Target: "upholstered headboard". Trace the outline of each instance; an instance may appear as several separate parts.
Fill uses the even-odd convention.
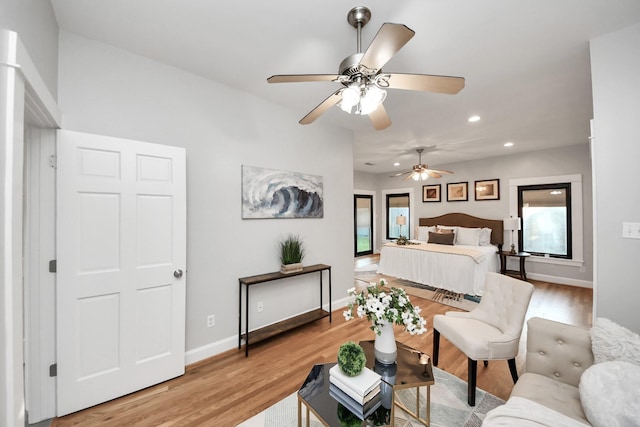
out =
[[[462,213],[451,213],[435,217],[425,218],[419,218],[419,226],[435,226],[439,225],[452,226],[459,226],[473,228],[482,228],[484,227],[491,228],[491,243],[498,246],[501,249],[503,242],[503,236],[504,232],[502,220],[496,220],[480,218]]]

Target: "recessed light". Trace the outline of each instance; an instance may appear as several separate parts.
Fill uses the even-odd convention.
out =
[[[505,144],[504,142],[504,147],[511,147],[515,144],[512,142],[506,142]]]
[[[394,166],[398,166],[401,164],[398,162],[396,162],[392,165]]]
[[[469,123],[470,122],[476,122],[480,120],[480,116],[475,115],[468,118]]]

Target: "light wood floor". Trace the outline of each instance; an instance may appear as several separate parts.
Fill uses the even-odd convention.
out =
[[[374,339],[365,320],[345,321],[340,309],[333,312],[333,322],[323,319],[277,337],[252,346],[248,358],[244,358],[244,352],[235,349],[186,367],[186,375],[83,411],[53,420],[52,426],[183,426],[187,425],[224,427],[237,425],[297,390],[306,377],[313,364],[335,361],[338,348],[343,342]],[[538,316],[586,327],[592,324],[592,293],[590,289],[532,281],[536,288],[526,318]],[[453,308],[412,296],[412,302],[422,308],[422,314],[427,320],[428,333],[418,336],[411,336],[396,326],[396,339],[424,352],[432,353],[432,320],[434,315],[446,312]],[[485,367],[478,365],[477,386],[506,400],[513,385],[506,362],[496,361]],[[467,375],[467,358],[443,338],[441,342],[439,367],[465,380]],[[356,267],[377,262],[378,256],[356,258]],[[524,361],[525,328],[517,363],[520,371]]]

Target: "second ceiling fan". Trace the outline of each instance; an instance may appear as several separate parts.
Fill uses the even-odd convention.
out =
[[[389,177],[396,177],[400,176],[407,175],[402,181],[412,179],[418,181],[422,180],[423,181],[430,177],[435,178],[440,178],[446,174],[453,174],[453,172],[444,170],[429,169],[428,165],[422,164],[421,160],[421,156],[424,150],[423,148],[419,148],[415,150],[419,153],[419,163],[413,166],[412,170],[395,174]]]
[[[337,105],[346,112],[365,115],[369,115],[375,129],[381,131],[392,124],[383,105],[387,89],[398,89],[424,91],[448,94],[455,94],[464,88],[464,78],[458,77],[418,74],[390,73],[382,73],[382,67],[414,36],[415,32],[402,24],[387,23],[383,24],[365,52],[361,52],[361,29],[371,20],[371,11],[362,5],[350,10],[346,19],[357,31],[357,52],[343,60],[340,65],[338,74],[273,75],[266,80],[270,83],[333,81],[341,83],[342,87],[333,93],[298,122],[302,124],[310,124],[330,108]]]

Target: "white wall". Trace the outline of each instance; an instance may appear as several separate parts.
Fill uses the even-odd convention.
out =
[[[333,266],[333,298],[342,299],[353,282],[353,237],[352,211],[353,177],[352,138],[350,132],[325,127],[320,123],[304,126],[298,124],[298,112],[289,111],[228,87],[110,46],[62,31],[60,38],[59,104],[63,113],[63,128],[73,130],[185,147],[187,151],[187,259],[187,349],[190,353],[188,361],[237,346],[238,278],[279,270],[277,241],[289,233],[300,234],[308,250],[304,264],[326,263]],[[243,164],[324,176],[324,219],[285,219],[241,220],[241,168]],[[313,275],[252,288],[251,328],[267,324],[314,307],[319,301],[317,276]],[[215,313],[216,327],[206,328],[206,316]],[[256,313],[254,301],[264,301],[264,312]]]
[[[50,1],[36,0],[0,0],[0,28],[16,31],[37,68],[49,91],[55,99],[57,95],[58,57],[58,27]]]
[[[22,237],[23,215],[22,195],[23,189],[23,128],[25,85],[24,78],[17,68],[7,65],[17,63],[16,48],[18,44],[16,34],[8,31],[0,31],[0,89],[0,103],[3,107],[0,111],[0,349],[0,426],[11,426],[24,424],[24,387],[22,365],[23,360],[22,335],[23,328],[22,291],[22,254],[23,244]]]
[[[609,318],[635,331],[640,333],[640,317],[638,313],[638,299],[640,281],[637,266],[640,255],[640,240],[622,239],[622,222],[640,222],[640,192],[638,188],[638,160],[640,156],[640,129],[638,117],[640,110],[640,84],[637,79],[640,74],[640,23],[619,31],[591,40],[591,55],[594,108],[594,133],[595,139],[593,143],[595,203],[595,237],[596,269],[595,280],[596,316]]]
[[[454,174],[440,179],[431,179],[425,182],[404,181],[400,178],[390,178],[388,173],[375,175],[360,173],[354,174],[354,186],[358,188],[371,185],[371,181],[375,180],[378,191],[393,188],[414,188],[415,218],[430,217],[453,212],[460,212],[484,218],[502,219],[509,216],[509,181],[514,179],[577,174],[583,175],[583,226],[584,272],[579,267],[529,262],[525,266],[530,277],[583,286],[590,286],[593,278],[591,192],[591,165],[589,145],[585,142],[572,146],[517,154],[505,155],[465,162],[437,165],[437,168],[454,171]],[[490,201],[474,201],[474,180],[500,179],[500,200]],[[446,183],[468,182],[468,202],[446,202]],[[422,185],[441,184],[441,202],[422,203]],[[384,232],[376,232],[376,247],[380,247]],[[375,230],[383,230],[381,214]],[[377,210],[384,201],[380,197]],[[505,236],[505,243],[509,245],[509,236]]]

